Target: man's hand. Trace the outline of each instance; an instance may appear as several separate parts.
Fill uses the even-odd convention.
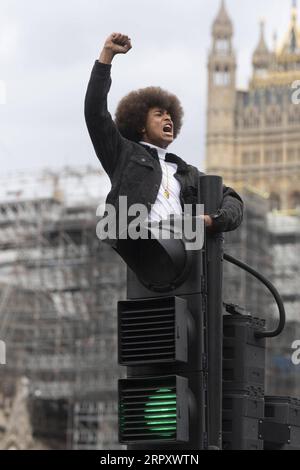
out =
[[[112,33],[106,40],[99,58],[99,61],[106,64],[111,64],[113,57],[117,54],[126,54],[132,47],[131,43],[131,39],[127,36],[123,34],[119,33]]]
[[[203,218],[204,216],[205,226],[207,227],[211,227],[213,223],[213,222],[210,216],[208,215],[204,215]]]

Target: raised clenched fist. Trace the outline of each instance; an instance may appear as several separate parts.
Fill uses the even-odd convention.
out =
[[[112,33],[106,40],[102,51],[99,60],[104,63],[111,63],[113,57],[117,54],[126,54],[132,47],[131,43],[131,39],[126,35],[119,33]]]

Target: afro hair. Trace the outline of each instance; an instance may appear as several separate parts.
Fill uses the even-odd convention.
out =
[[[126,138],[133,141],[138,142],[142,139],[143,135],[142,130],[145,127],[148,113],[149,110],[154,107],[158,107],[168,112],[171,116],[174,127],[174,138],[176,138],[180,131],[184,112],[179,100],[175,95],[168,92],[159,87],[148,87],[131,92],[122,99],[118,105],[115,117],[115,123],[121,134]]]

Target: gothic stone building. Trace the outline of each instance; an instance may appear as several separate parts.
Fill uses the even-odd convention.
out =
[[[208,173],[222,175],[226,183],[240,190],[246,186],[251,187],[262,194],[270,197],[271,208],[282,210],[295,209],[300,205],[300,111],[299,97],[300,79],[300,29],[297,22],[297,8],[294,0],[288,30],[282,42],[278,44],[275,36],[272,51],[267,45],[264,35],[264,24],[261,23],[260,39],[252,57],[253,73],[247,90],[238,90],[236,84],[236,55],[233,45],[233,26],[227,12],[224,0],[222,0],[221,6],[212,28],[212,45],[208,61],[208,87],[206,169]]]

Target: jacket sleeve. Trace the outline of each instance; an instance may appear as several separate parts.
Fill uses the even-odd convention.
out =
[[[221,206],[215,214],[211,214],[213,220],[212,231],[217,232],[226,232],[234,230],[239,227],[243,219],[243,214],[244,204],[241,198],[235,190],[230,187],[223,185],[223,198]]]
[[[107,108],[107,96],[111,86],[111,65],[102,63],[96,61],[92,71],[85,98],[85,118],[90,137],[92,141],[96,154],[106,172],[111,179],[121,154],[121,150],[124,140],[117,128]]]

